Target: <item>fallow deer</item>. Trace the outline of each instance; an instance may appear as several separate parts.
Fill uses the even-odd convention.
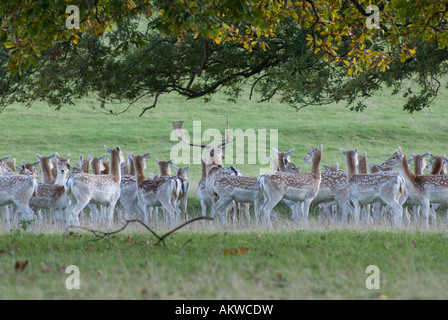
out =
[[[134,164],[136,175],[136,182],[138,190],[138,204],[147,217],[146,211],[148,206],[151,207],[155,207],[162,206],[165,214],[169,216],[170,223],[172,226],[176,219],[176,211],[175,206],[181,187],[176,178],[168,176],[155,177],[154,179],[150,178],[146,178],[144,171],[146,164],[146,160],[151,153],[147,153],[143,155],[135,155],[131,154],[131,158]]]
[[[183,121],[173,122],[174,130],[178,137],[188,145],[193,146],[200,147],[208,153],[208,157],[206,161],[206,177],[205,182],[206,188],[211,200],[214,213],[216,213],[222,225],[225,225],[224,212],[229,204],[235,201],[245,203],[249,202],[254,203],[255,210],[258,211],[259,200],[260,196],[254,193],[254,186],[250,181],[251,177],[233,176],[228,173],[235,171],[235,168],[223,168],[223,157],[222,152],[226,145],[232,142],[229,138],[229,129],[228,118],[226,117],[227,128],[225,141],[216,147],[209,145],[195,144],[189,141],[183,134],[182,127]],[[257,212],[254,214],[257,216]]]
[[[312,147],[303,160],[312,163],[312,169],[311,173],[289,173],[277,172],[267,175],[263,175],[257,179],[260,190],[260,194],[264,195],[264,201],[261,210],[265,223],[270,227],[272,227],[270,216],[271,211],[280,200],[284,198],[290,200],[300,203],[300,207],[302,214],[302,219],[306,225],[308,221],[309,206],[318,193],[321,177],[320,167],[321,163],[323,146],[321,144],[318,148]]]
[[[70,154],[66,157],[60,157],[56,152],[56,169],[57,175],[53,184],[40,182],[38,184],[37,195],[30,200],[30,206],[34,208],[47,210],[48,215],[47,219],[51,224],[59,222],[59,223],[63,224],[64,219],[66,219],[65,210],[68,207],[69,199],[65,192],[64,184],[67,173],[70,160]]]
[[[340,147],[341,152],[345,155],[347,166],[348,192],[349,197],[355,207],[354,220],[355,225],[359,223],[360,209],[362,204],[371,204],[378,201],[381,201],[392,209],[392,224],[397,227],[401,226],[402,214],[402,206],[399,202],[400,197],[404,192],[404,182],[403,178],[397,175],[376,173],[372,174],[357,174],[357,167],[358,161],[357,152],[357,148],[352,151],[346,151]]]
[[[430,203],[444,203],[448,201],[448,177],[444,175],[422,175],[418,176],[413,174],[410,170],[407,160],[400,147],[399,147],[393,155],[384,164],[385,167],[396,167],[401,176],[402,175],[406,182],[406,186],[409,191],[409,197],[412,201],[412,203],[420,204],[425,227],[429,227],[428,221],[430,210]]]
[[[79,225],[79,214],[89,202],[106,206],[106,222],[108,226],[111,226],[113,219],[115,206],[120,196],[120,187],[121,175],[120,166],[124,159],[123,153],[119,147],[111,149],[105,146],[106,151],[110,154],[111,160],[111,174],[99,175],[80,173],[70,176],[65,182],[66,191],[70,196],[71,202],[66,211],[73,216],[76,225]]]
[[[88,158],[85,158],[81,155],[80,154],[79,160],[76,164],[76,166],[80,168],[82,172],[86,173],[90,173],[90,169],[91,163],[93,159],[93,155],[89,155]]]
[[[33,176],[22,174],[13,174],[9,175],[0,175],[0,206],[12,204],[17,207],[21,214],[21,219],[32,220],[34,219],[34,213],[29,204],[30,199],[37,194],[37,180]],[[0,164],[8,160],[9,156],[0,159]]]
[[[55,182],[56,174],[55,164],[52,159],[56,156],[56,153],[54,153],[49,156],[41,156],[38,152],[36,155],[40,163],[42,174],[42,182],[48,184],[52,184]]]
[[[329,222],[333,222],[335,218],[335,206],[340,211],[341,221],[346,221],[348,217],[353,217],[354,211],[349,202],[347,187],[348,186],[347,179],[347,172],[338,169],[338,163],[335,166],[331,167],[327,166],[326,171],[321,173],[321,179],[318,193],[311,203],[314,205],[318,205],[319,209],[319,221],[323,223],[322,215],[325,215]]]

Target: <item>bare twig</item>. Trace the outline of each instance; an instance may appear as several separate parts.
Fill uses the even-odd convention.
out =
[[[72,228],[81,229],[92,233],[96,237],[87,241],[87,243],[90,242],[102,240],[106,241],[110,245],[114,246],[109,240],[109,236],[119,233],[127,228],[130,223],[139,223],[144,227],[153,235],[158,239],[158,242],[154,244],[157,246],[162,243],[166,248],[165,238],[187,225],[193,222],[200,220],[213,220],[213,218],[204,216],[200,216],[189,220],[175,228],[170,231],[162,236],[160,236],[155,232],[148,226],[140,220],[137,219],[133,220],[127,220],[123,227],[117,230],[108,232],[86,228],[87,227],[75,226],[70,226],[66,228],[63,234],[63,239],[65,239],[65,236],[68,230]]]

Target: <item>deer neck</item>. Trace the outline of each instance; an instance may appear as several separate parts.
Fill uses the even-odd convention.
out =
[[[207,176],[207,167],[205,162],[201,159],[201,163],[202,173],[201,180],[206,178]]]
[[[112,174],[118,181],[122,181],[121,180],[120,156],[116,151],[111,153],[110,166],[110,174]]]
[[[161,165],[160,170],[160,175],[163,176],[170,176],[171,174],[169,167],[162,167]]]
[[[43,165],[43,167],[41,163],[41,165],[43,178],[43,183],[47,183],[48,184],[53,183],[55,179],[54,179],[52,171],[49,167],[48,164]]]
[[[83,164],[82,169],[84,173],[89,173],[90,171],[90,163],[87,159],[83,159]]]
[[[431,174],[434,175],[438,175],[442,174],[443,170],[443,161],[441,157],[436,157],[436,159],[431,168]]]
[[[346,157],[347,171],[347,179],[350,180],[354,175],[358,174],[358,170],[354,160],[354,157],[348,156]]]
[[[361,161],[359,162],[359,166],[358,173],[361,174],[366,174],[368,173],[367,166],[367,162],[365,157],[361,157]]]
[[[95,161],[93,162],[92,163],[92,173],[96,175],[100,175],[101,173],[101,168],[100,163],[99,161]],[[86,173],[88,173],[87,171]]]
[[[320,165],[321,167],[322,154],[320,149],[318,149],[318,151],[316,155],[314,157],[312,163],[312,167],[311,172],[314,178],[316,179],[320,179],[321,178],[321,174]]]
[[[138,187],[146,178],[144,171],[144,161],[142,160],[138,161],[137,158],[133,165],[135,172],[135,174]]]
[[[63,174],[58,170],[57,176],[55,182],[55,184],[62,185],[64,185],[65,179],[66,181],[66,176],[67,172],[66,169],[64,174]]]
[[[414,171],[414,175],[423,175],[423,168],[420,161],[415,161]]]
[[[285,172],[284,161],[284,154],[282,153],[278,153],[277,162],[277,170],[275,171]]]
[[[411,188],[415,186],[415,180],[416,177],[411,171],[405,155],[403,155],[403,158],[401,163],[397,166],[397,170],[401,176],[405,179],[406,187]]]

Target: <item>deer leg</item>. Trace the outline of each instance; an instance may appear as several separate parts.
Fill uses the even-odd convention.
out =
[[[414,221],[414,225],[418,225],[419,217],[420,205],[413,205],[412,208],[413,215]]]
[[[353,222],[355,226],[358,226],[360,213],[360,206],[361,208],[360,202],[356,199],[351,201],[353,202],[355,211],[354,212]]]
[[[427,230],[429,227],[428,221],[429,215],[429,201],[424,201],[421,205],[422,216],[424,221],[424,225]]]

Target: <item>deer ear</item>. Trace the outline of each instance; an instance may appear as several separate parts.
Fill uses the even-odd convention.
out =
[[[105,145],[104,144],[105,150],[109,153],[111,153],[111,149],[109,148]]]
[[[323,151],[323,145],[322,143],[319,147],[320,150]]]
[[[106,157],[106,154],[103,154],[99,159],[102,161],[104,161]]]
[[[414,157],[414,156],[413,152],[409,152],[410,156],[413,157]]]
[[[356,146],[355,149],[353,150],[356,154],[358,152],[358,148]]]
[[[174,165],[172,165],[173,170],[177,172],[178,171],[178,167]]]
[[[287,152],[285,156],[288,157],[292,156],[293,152],[294,154],[295,149],[291,149],[291,150]]]
[[[161,163],[160,162],[157,157],[156,160],[157,164]]]
[[[146,159],[150,156],[150,152],[147,153],[142,156],[144,160],[145,159]],[[132,157],[133,160],[134,156],[133,153],[131,153],[128,155]]]
[[[58,155],[56,152],[52,154],[48,157],[51,159],[52,159],[56,156],[58,156]]]
[[[342,154],[346,155],[347,152],[343,149],[341,148],[339,148],[342,153]]]
[[[413,162],[413,158],[409,159],[408,160],[408,164],[411,164]]]
[[[71,153],[69,153],[67,157],[68,159],[69,161],[71,157]]]
[[[279,153],[277,149],[273,148],[272,149],[274,154],[278,156],[278,152]]]

